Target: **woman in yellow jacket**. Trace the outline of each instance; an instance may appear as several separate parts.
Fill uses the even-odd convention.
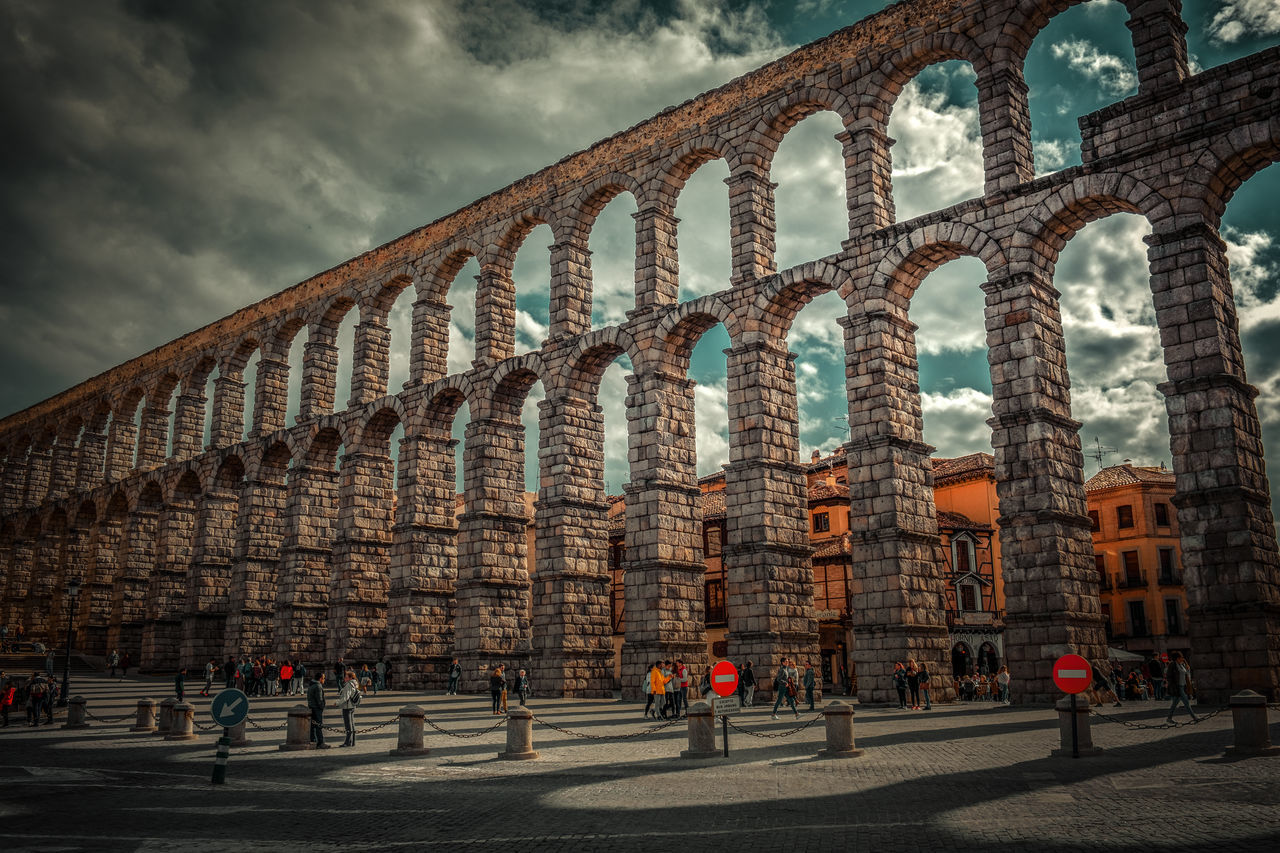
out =
[[[666,719],[666,684],[670,676],[663,673],[660,661],[653,665],[650,674],[650,692],[653,698],[655,715]]]

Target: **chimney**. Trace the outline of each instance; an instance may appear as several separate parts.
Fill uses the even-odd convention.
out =
[[[821,458],[821,451],[818,449],[814,449],[812,455],[811,459],[811,463],[817,463]]]

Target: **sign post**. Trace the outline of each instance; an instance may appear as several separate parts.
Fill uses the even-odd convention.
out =
[[[739,680],[739,675],[735,665],[728,661],[718,661],[712,669],[710,678],[712,690],[721,698],[713,701],[714,713],[721,716],[722,723],[724,756],[728,757],[729,753],[728,734],[728,714],[737,712],[740,708],[737,701],[736,692]],[[725,700],[733,696],[732,708]]]
[[[247,718],[249,707],[248,698],[244,692],[230,687],[216,694],[211,702],[210,713],[215,723],[223,726],[223,735],[218,739],[216,757],[211,782],[213,784],[224,784],[231,742],[230,728],[239,724]]]
[[[1079,758],[1077,716],[1074,696],[1086,690],[1092,681],[1092,669],[1087,660],[1079,655],[1067,654],[1059,658],[1053,665],[1053,679],[1056,686],[1072,697],[1071,706],[1071,726],[1072,758]]]

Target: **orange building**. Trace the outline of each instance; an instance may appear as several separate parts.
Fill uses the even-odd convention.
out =
[[[1139,467],[1128,463],[1105,468],[1085,483],[1091,522],[1103,613],[1106,620],[1109,644],[1146,656],[1174,651],[1190,652],[1185,620],[1186,602],[1180,563],[1179,529],[1172,499],[1175,493],[1175,475],[1164,468]]]

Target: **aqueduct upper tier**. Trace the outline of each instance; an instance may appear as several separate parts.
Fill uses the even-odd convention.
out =
[[[886,698],[890,661],[914,656],[941,673],[947,651],[929,446],[923,442],[911,296],[928,271],[962,254],[982,260],[1007,611],[1006,656],[1033,699],[1054,696],[1048,662],[1068,649],[1096,658],[1105,647],[1083,487],[1083,455],[1071,411],[1054,265],[1060,249],[1086,222],[1123,210],[1148,219],[1151,286],[1167,368],[1166,397],[1198,685],[1212,699],[1247,686],[1273,695],[1280,683],[1280,569],[1253,387],[1247,382],[1219,218],[1235,190],[1280,153],[1280,48],[1191,75],[1179,0],[1126,0],[1140,82],[1138,94],[1082,120],[1083,165],[1035,180],[1023,60],[1039,31],[1072,0],[907,0],[547,167],[471,205],[0,421],[0,620],[53,640],[67,623],[67,582],[83,581],[75,616],[78,647],[141,649],[143,668],[158,671],[249,651],[313,660],[389,657],[398,683],[440,684],[449,657],[459,655],[474,686],[490,663],[538,661],[539,682],[573,695],[601,695],[613,687],[599,379],[621,353],[632,363],[627,400],[631,469],[627,491],[624,686],[657,656],[706,662],[689,353],[703,331],[722,323],[728,332],[730,462],[726,468],[728,653],[770,670],[784,656],[813,654],[816,639],[794,372],[785,337],[798,310],[832,289],[843,297],[854,580],[855,660],[863,699]],[[887,122],[901,88],[928,64],[962,58],[977,72],[985,194],[907,222],[895,222]],[[839,253],[784,270],[775,269],[772,156],[794,123],[821,109],[841,118],[849,234]],[[714,158],[728,163],[732,278],[719,293],[680,303],[675,203],[692,172]],[[593,330],[590,231],[603,205],[622,192],[635,197],[635,303],[624,324]],[[551,226],[550,333],[539,351],[515,356],[514,252],[537,224]],[[478,259],[475,361],[466,373],[447,374],[450,287],[465,259]],[[543,383],[533,573],[527,570],[521,407],[532,384]],[[388,309],[403,289],[414,288],[410,378],[403,388],[388,389]],[[335,401],[338,322],[358,311],[350,400]],[[287,423],[288,346],[306,330],[300,413]],[[467,403],[463,512],[455,512],[454,415]],[[245,368],[257,353],[256,394],[247,401]]]

